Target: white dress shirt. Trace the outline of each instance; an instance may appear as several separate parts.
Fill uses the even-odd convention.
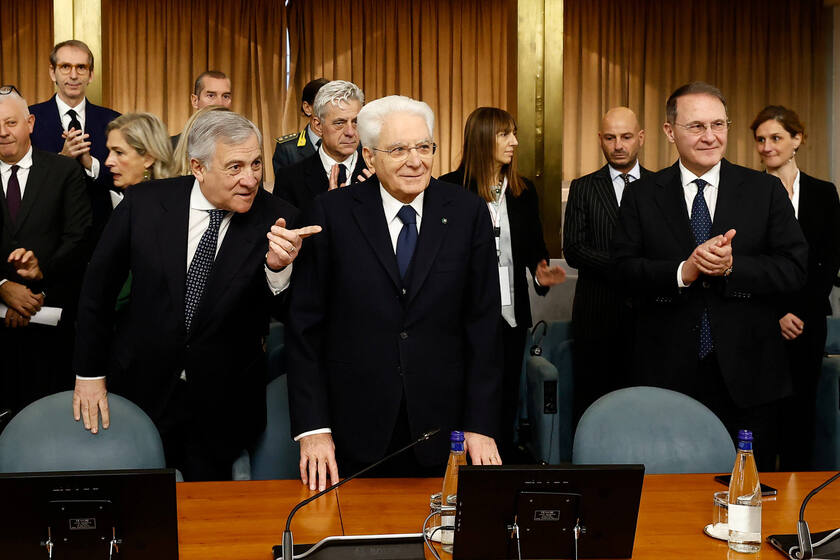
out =
[[[697,184],[693,181],[700,178],[708,184],[704,187],[703,196],[707,204],[712,222],[714,221],[716,202],[719,190],[721,162],[719,162],[703,175],[699,177],[690,171],[679,160],[679,167],[686,206],[689,217],[691,216],[692,206],[698,190]],[[681,273],[685,261],[682,261],[678,267],[677,272],[677,283],[681,289],[689,286],[683,282]]]
[[[395,198],[380,185],[380,193],[394,253],[396,254],[396,250],[399,234],[403,226],[402,222],[397,215],[399,211],[405,204]],[[417,195],[410,205],[416,212],[416,226],[419,234],[422,217],[424,195],[424,191]],[[302,433],[294,437],[294,441],[298,441],[304,437],[317,434],[331,433],[331,428],[321,428]]]
[[[800,195],[800,172],[798,169],[793,183],[793,194],[791,198],[791,202],[794,208],[795,216],[798,221],[798,210]]]
[[[607,165],[616,196],[617,203],[620,205],[622,198],[625,185],[623,178],[621,176],[621,172],[615,169],[611,165]],[[640,179],[640,166],[637,158],[634,166],[627,174],[629,178],[629,183]]]
[[[32,146],[30,145],[29,149],[23,157],[15,164],[10,164],[0,161],[0,181],[2,185],[4,196],[6,195],[7,191],[8,182],[11,176],[11,168],[16,164],[19,168],[16,174],[20,188],[21,202],[23,199],[28,177],[32,164]],[[0,279],[0,285],[4,284],[9,279]]]
[[[56,94],[55,98],[61,120],[62,127],[66,133],[68,129],[71,121],[71,117],[68,113],[72,108],[76,113],[83,132],[85,131],[86,97],[75,107],[72,107],[67,104]],[[100,170],[100,162],[90,153],[92,162],[90,170],[85,169],[86,174],[94,179],[98,178]]]
[[[328,179],[334,165],[340,163],[346,166],[346,184],[350,184],[352,180],[351,174],[355,168],[358,155],[358,151],[354,151],[352,155],[349,156],[339,163],[326,153],[322,144],[318,151],[319,155],[327,177]]]

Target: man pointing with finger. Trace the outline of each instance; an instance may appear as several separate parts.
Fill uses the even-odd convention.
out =
[[[779,294],[800,290],[805,280],[807,246],[783,187],[777,178],[734,165],[724,159],[729,125],[724,96],[716,87],[697,81],[678,88],[667,101],[664,134],[677,148],[680,160],[672,166],[632,184],[624,193],[612,249],[621,282],[637,301],[635,364],[638,382],[683,392],[707,405],[721,419],[734,437],[737,429],[752,429],[757,442],[759,470],[774,468],[779,401],[790,393],[791,387],[776,306]]]
[[[80,300],[75,362],[76,386],[73,402],[74,416],[95,434],[101,414],[103,429],[121,418],[109,418],[106,388],[133,400],[153,418],[163,439],[168,466],[180,469],[186,480],[229,480],[234,459],[264,429],[266,368],[263,342],[274,297],[288,286],[291,267],[305,237],[321,230],[318,226],[292,230],[285,227],[296,216],[293,207],[261,189],[263,170],[260,132],[249,120],[233,112],[208,112],[197,119],[187,142],[193,176],[148,182],[127,191],[124,201],[116,208],[89,265]],[[130,302],[124,317],[114,326],[114,301],[129,272],[132,276]]]

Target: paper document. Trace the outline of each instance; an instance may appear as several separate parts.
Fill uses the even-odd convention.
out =
[[[42,307],[35,315],[31,316],[30,321],[32,323],[51,326],[57,326],[62,314],[62,309],[57,307]],[[0,318],[5,318],[8,308],[5,304],[0,303]]]

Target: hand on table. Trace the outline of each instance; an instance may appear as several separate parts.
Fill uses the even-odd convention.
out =
[[[327,486],[327,474],[332,484],[339,481],[338,467],[335,458],[335,446],[331,434],[327,433],[307,435],[300,439],[300,472],[302,484],[309,486],[310,490],[324,490]]]
[[[501,465],[502,463],[496,444],[493,438],[472,432],[464,432],[465,444],[465,451],[469,454],[472,465]]]

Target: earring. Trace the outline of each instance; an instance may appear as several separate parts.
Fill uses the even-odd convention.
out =
[[[149,168],[145,168],[143,174],[143,182],[151,180],[152,176],[151,172]]]

